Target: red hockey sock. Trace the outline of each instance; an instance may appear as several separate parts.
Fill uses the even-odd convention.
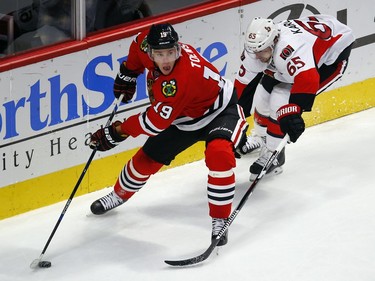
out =
[[[159,171],[163,164],[157,162],[152,159],[143,152],[143,149],[140,149],[129,161],[124,167],[121,173],[114,186],[114,190],[122,199],[127,200],[131,197],[144,186],[151,175]]]
[[[232,143],[230,141],[223,139],[215,139],[208,143],[205,153],[206,159],[206,165],[209,170],[207,190],[208,191],[209,211],[209,216],[216,218],[227,218],[230,214],[235,191],[235,176],[233,170],[235,166],[235,160]]]

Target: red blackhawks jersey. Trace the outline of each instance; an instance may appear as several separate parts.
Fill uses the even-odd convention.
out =
[[[317,69],[324,64],[329,65],[333,64],[344,49],[354,42],[354,37],[350,28],[340,22],[334,17],[327,15],[316,15],[294,20],[281,21],[277,26],[281,32],[273,54],[272,59],[270,64],[260,62],[252,55],[244,51],[242,58],[242,65],[236,78],[236,86],[244,88],[255,76],[259,72],[263,71],[267,74],[282,82],[293,84],[290,94],[299,93],[316,94],[320,88],[320,77]]]
[[[190,131],[200,129],[208,124],[226,108],[232,96],[233,90],[233,83],[220,76],[216,68],[202,57],[193,47],[187,44],[179,43],[181,50],[181,55],[177,60],[172,71],[169,75],[164,75],[159,71],[150,58],[147,53],[147,44],[146,40],[147,32],[142,32],[135,38],[130,47],[129,54],[127,61],[127,67],[132,70],[141,73],[146,69],[148,69],[147,80],[149,95],[153,95],[155,101],[143,112],[128,118],[122,125],[122,131],[127,134],[135,137],[141,134],[153,136],[158,134],[171,125],[176,125],[180,130]]]

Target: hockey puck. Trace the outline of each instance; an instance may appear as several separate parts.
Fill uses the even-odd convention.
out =
[[[49,261],[40,261],[38,264],[39,267],[43,268],[47,268],[51,267],[51,262]]]

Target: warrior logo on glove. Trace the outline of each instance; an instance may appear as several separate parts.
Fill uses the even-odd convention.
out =
[[[297,140],[305,130],[305,124],[303,119],[301,115],[301,109],[298,105],[294,104],[288,104],[278,108],[280,109],[276,112],[277,116],[277,119],[280,124],[280,128],[282,132],[289,135],[291,141],[296,142]]]

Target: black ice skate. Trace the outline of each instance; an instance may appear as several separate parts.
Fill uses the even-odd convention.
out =
[[[242,155],[248,154],[260,151],[265,145],[266,139],[265,141],[265,136],[260,136],[256,134],[252,131],[252,132],[249,136],[243,135],[239,144],[235,151],[235,154],[236,158],[241,158],[241,154]]]
[[[91,212],[96,215],[101,215],[107,212],[108,211],[113,209],[123,204],[127,200],[124,200],[117,195],[113,190],[112,192],[105,196],[93,202],[90,208],[91,208]]]
[[[228,220],[229,219],[217,218],[212,218],[212,232],[211,241],[213,241],[217,236],[224,225]],[[222,236],[217,246],[223,246],[227,244],[228,240],[228,229]]]
[[[261,152],[260,156],[250,167],[250,181],[254,181],[257,176],[259,175],[263,168],[266,163],[271,156],[273,152],[267,148],[265,147],[264,147]],[[276,175],[282,173],[283,169],[282,167],[285,163],[285,148],[283,148],[280,152],[276,159],[273,162],[269,168],[266,173],[266,175]]]
[[[252,134],[248,136],[244,145],[240,148],[243,154],[247,154],[259,151],[263,147],[265,146],[265,138],[255,134]]]

